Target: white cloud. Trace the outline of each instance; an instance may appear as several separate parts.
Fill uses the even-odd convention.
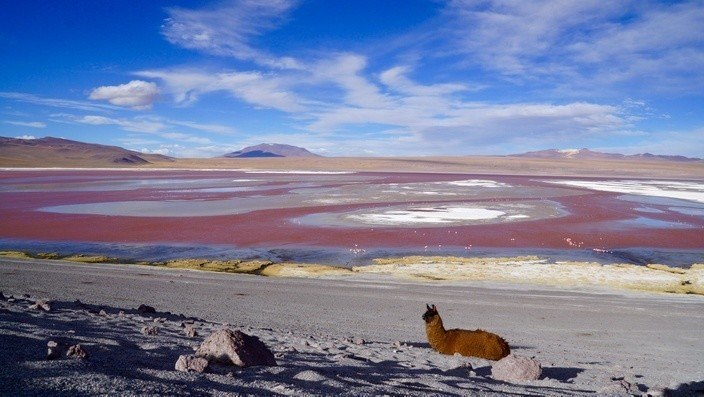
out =
[[[603,90],[607,88],[654,89],[682,92],[701,92],[704,87],[704,35],[699,27],[704,25],[704,9],[699,1],[686,1],[673,4],[647,1],[604,2],[597,0],[571,0],[556,2],[529,2],[518,0],[488,0],[479,2],[467,0],[450,1],[444,15],[453,39],[446,50],[463,54],[467,64],[477,64],[488,70],[519,81],[535,81],[556,87],[565,87],[567,92],[576,88],[583,90]]]
[[[150,147],[142,147],[139,151],[143,153],[158,154],[186,158],[200,158],[221,156],[225,154],[242,148],[241,146],[213,145],[198,146],[177,144],[159,144],[161,145]]]
[[[200,95],[213,92],[224,91],[243,101],[256,106],[290,112],[295,112],[303,110],[303,101],[286,87],[288,82],[272,74],[264,74],[260,72],[227,72],[213,73],[184,69],[176,69],[174,70],[163,70],[141,71],[135,74],[144,77],[153,78],[162,80],[167,89],[174,97],[177,103],[187,104],[196,101]]]
[[[152,82],[148,82],[140,80],[133,80],[128,83],[115,86],[103,86],[93,89],[89,95],[89,99],[96,100],[105,100],[113,105],[118,106],[125,107],[137,110],[142,110],[150,108],[153,103],[159,96],[159,91],[157,85]]]
[[[704,127],[698,127],[690,130],[670,131],[663,131],[656,133],[649,133],[643,132],[636,143],[618,143],[595,148],[605,152],[616,152],[626,154],[633,154],[648,153],[662,155],[668,155],[677,154],[690,157],[700,158],[704,158]]]
[[[55,114],[54,116],[65,122],[69,122],[99,126],[104,125],[114,125],[119,127],[125,131],[141,133],[159,137],[167,140],[202,145],[212,144],[212,140],[206,137],[199,136],[173,131],[174,126],[178,126],[182,125],[199,130],[208,130],[218,133],[229,131],[228,127],[214,124],[202,124],[190,122],[184,122],[151,117],[136,117],[131,119],[119,118],[114,118],[97,115],[91,115],[77,116],[69,114]],[[130,136],[132,137],[120,139],[124,144],[134,147],[157,143],[159,142],[152,139]]]
[[[373,84],[365,78],[362,74],[367,65],[367,61],[366,57],[356,54],[350,53],[344,53],[336,56],[331,59],[320,61],[313,70],[313,78],[324,83],[332,83],[343,89],[345,95],[344,100],[350,105],[367,107],[371,106],[382,107],[386,107],[390,105],[388,98],[380,91],[379,87]]]
[[[50,98],[43,97],[28,93],[10,92],[0,92],[0,98],[4,98],[21,102],[44,106],[63,108],[86,111],[107,111],[119,109],[120,108],[114,106],[87,102],[64,99]]]
[[[30,135],[23,135],[19,136],[14,137],[17,139],[31,140],[38,139],[34,136]]]
[[[466,85],[457,83],[438,84],[428,85],[420,85],[412,81],[406,76],[410,69],[408,66],[397,66],[383,72],[380,76],[380,81],[392,90],[402,93],[415,96],[440,96],[457,92],[470,90]]]
[[[147,154],[158,154],[168,156],[173,156],[182,157],[178,155],[179,149],[183,146],[175,145],[169,145],[171,146],[163,145],[159,146],[159,147],[152,149],[144,147],[138,150],[142,153]]]
[[[278,68],[299,68],[297,61],[289,57],[277,57],[266,52],[252,47],[249,42],[254,38],[277,27],[296,2],[287,0],[269,0],[265,1],[247,0],[229,0],[221,3],[214,7],[197,10],[173,7],[167,9],[169,16],[162,27],[162,34],[171,43],[185,48],[197,50],[216,55],[232,57],[243,60],[252,61],[262,65]]]
[[[317,75],[331,80],[343,90],[342,101],[317,107],[306,115],[310,121],[306,126],[307,130],[325,134],[339,135],[348,131],[360,131],[371,130],[389,137],[380,139],[407,147],[414,145],[430,152],[436,144],[437,152],[463,150],[490,143],[518,141],[528,138],[535,140],[557,141],[612,134],[631,130],[628,110],[613,106],[575,101],[561,104],[545,103],[516,103],[502,104],[471,101],[460,95],[468,87],[459,83],[451,83],[424,85],[416,82],[407,76],[411,68],[399,66],[388,69],[379,75],[379,83],[365,76],[366,63],[364,57],[345,54],[334,59],[325,69],[330,71]]]
[[[216,124],[209,124],[199,123],[191,121],[183,121],[169,120],[169,124],[183,126],[198,130],[224,135],[231,135],[237,132],[235,129],[229,126],[222,125]]]
[[[153,134],[161,132],[165,130],[167,126],[163,123],[157,121],[153,121],[142,119],[135,119],[131,120],[123,119],[110,118],[102,116],[88,115],[87,116],[75,117],[71,120],[79,123],[95,125],[118,125],[127,131],[147,133]]]
[[[44,128],[48,125],[47,124],[43,122],[33,122],[13,121],[5,121],[5,123],[6,123],[18,126],[34,128]]]
[[[183,142],[193,143],[200,144],[209,144],[213,142],[210,139],[202,137],[198,137],[182,133],[174,132],[165,132],[160,134],[162,137]]]

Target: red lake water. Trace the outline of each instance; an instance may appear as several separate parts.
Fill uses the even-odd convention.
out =
[[[6,247],[17,241],[52,242],[218,245],[246,248],[318,247],[357,251],[386,248],[469,251],[484,248],[585,250],[601,251],[635,247],[697,250],[704,250],[704,184],[700,182],[593,178],[589,179],[490,175],[384,173],[285,173],[234,171],[138,171],[76,170],[8,171],[0,171],[0,237]]]

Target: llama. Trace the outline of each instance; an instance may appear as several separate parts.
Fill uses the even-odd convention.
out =
[[[435,305],[430,306],[426,305],[427,310],[423,316],[426,326],[426,331],[429,343],[432,348],[441,353],[450,355],[458,353],[464,356],[471,356],[483,358],[491,360],[498,360],[510,354],[509,345],[504,339],[495,334],[482,330],[476,330],[472,331],[468,330],[458,329],[445,330],[442,320]]]

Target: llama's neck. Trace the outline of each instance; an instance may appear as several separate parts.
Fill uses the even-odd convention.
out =
[[[426,331],[429,342],[431,346],[437,350],[440,345],[444,342],[446,332],[441,319],[438,315],[436,318],[426,324]]]

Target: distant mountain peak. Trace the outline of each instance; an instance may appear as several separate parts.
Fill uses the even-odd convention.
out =
[[[246,147],[240,150],[226,154],[222,157],[235,158],[252,158],[275,157],[320,157],[304,148],[285,144],[267,143],[262,143],[262,144]]]
[[[690,158],[682,156],[662,155],[655,155],[648,153],[631,155],[627,155],[615,153],[607,153],[589,150],[591,149],[581,148],[583,149],[553,149],[534,151],[519,154],[509,155],[512,157],[543,158],[550,159],[630,159],[634,160],[641,159],[658,160],[681,161],[699,161],[702,159],[696,158]]]

